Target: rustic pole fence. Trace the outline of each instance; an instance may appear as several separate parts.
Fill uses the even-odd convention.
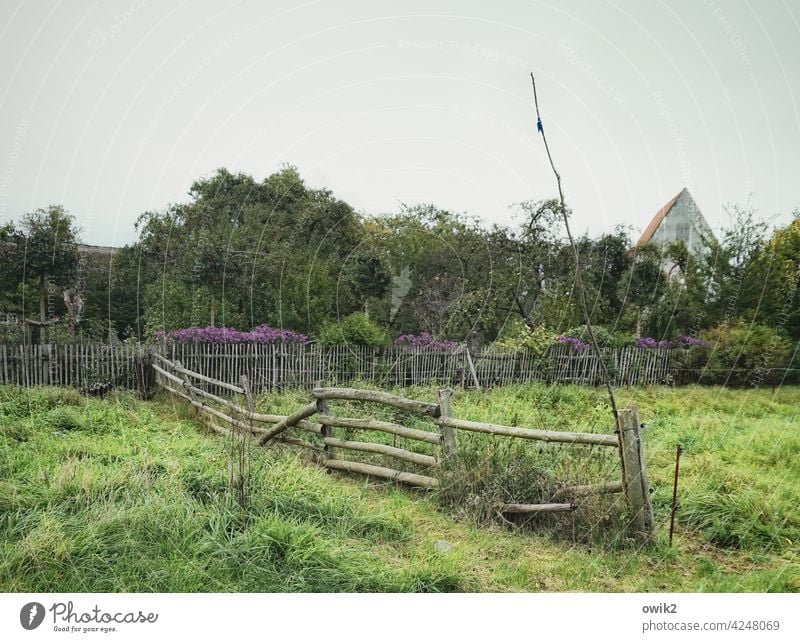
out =
[[[506,503],[499,506],[499,513],[523,515],[568,512],[576,510],[578,498],[608,493],[623,492],[631,514],[630,531],[638,537],[651,538],[655,529],[641,442],[638,408],[630,406],[620,411],[620,427],[619,434],[535,429],[452,418],[451,389],[439,389],[436,404],[420,401],[381,391],[335,387],[323,387],[318,379],[312,394],[312,401],[289,416],[257,413],[248,377],[241,375],[239,385],[217,386],[220,382],[187,369],[178,361],[173,362],[159,355],[153,355],[160,365],[152,364],[158,386],[183,398],[199,411],[230,426],[233,433],[249,434],[263,446],[272,440],[309,449],[316,454],[315,462],[329,469],[391,480],[427,489],[438,488],[439,478],[430,475],[337,456],[336,450],[389,458],[429,470],[436,470],[440,465],[439,453],[445,458],[458,456],[456,432],[460,430],[497,436],[571,445],[604,446],[619,449],[623,480],[561,488],[543,503]],[[407,427],[400,424],[366,417],[343,417],[332,414],[328,403],[333,401],[351,401],[383,405],[420,416],[435,426],[434,430]],[[351,430],[383,432],[400,438],[423,443],[435,450],[432,454],[388,444],[336,436],[332,430],[337,427]],[[245,394],[246,408],[198,387],[192,380]],[[231,410],[231,415],[209,405],[208,400]],[[288,433],[291,428],[307,433],[306,439]]]

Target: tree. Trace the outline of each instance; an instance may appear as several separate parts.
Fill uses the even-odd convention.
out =
[[[23,247],[18,249],[18,258],[22,263],[25,279],[33,279],[38,283],[39,321],[43,325],[47,318],[47,301],[48,287],[68,286],[74,278],[78,260],[78,231],[73,217],[64,211],[62,206],[54,205],[25,215],[20,226],[23,237]],[[61,299],[60,293],[55,299]]]
[[[621,312],[633,311],[629,316],[633,319],[633,323],[623,324],[626,328],[634,331],[637,335],[641,335],[644,329],[648,328],[651,313],[661,300],[666,288],[666,279],[662,264],[662,250],[657,246],[650,244],[635,247],[632,251],[632,259],[626,272],[619,281],[617,292]]]

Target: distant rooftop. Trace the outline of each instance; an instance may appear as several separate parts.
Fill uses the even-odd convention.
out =
[[[79,252],[90,254],[112,255],[120,248],[108,246],[100,246],[84,244],[78,244],[77,248]]]
[[[706,240],[715,238],[711,229],[688,189],[684,187],[679,193],[658,210],[642,234],[637,244],[654,243],[666,244],[676,241],[683,241],[691,252],[700,252],[707,246]]]

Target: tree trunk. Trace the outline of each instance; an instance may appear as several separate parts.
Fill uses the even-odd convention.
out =
[[[39,292],[39,320],[43,323],[46,319],[46,284],[45,275],[40,275]],[[37,329],[36,336],[36,342],[41,344],[45,343],[46,330],[44,325],[40,325]]]
[[[46,319],[46,288],[45,275],[40,275],[39,294],[39,318],[40,322],[44,322]]]

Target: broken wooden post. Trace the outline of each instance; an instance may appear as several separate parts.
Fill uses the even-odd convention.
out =
[[[439,424],[442,437],[442,449],[445,457],[449,457],[455,454],[456,448],[456,438],[454,428],[443,424]],[[450,417],[451,411],[451,403],[452,390],[448,388],[438,390],[438,400],[440,411],[440,417]]]
[[[626,497],[631,513],[630,527],[633,533],[638,536],[650,539],[654,533],[654,522],[649,485],[647,479],[640,434],[640,425],[638,413],[638,408],[633,404],[619,411],[620,430],[619,434],[623,468],[623,484]]]
[[[469,368],[474,387],[480,390],[481,387],[479,382],[474,364],[468,347],[465,344],[465,355]]]

